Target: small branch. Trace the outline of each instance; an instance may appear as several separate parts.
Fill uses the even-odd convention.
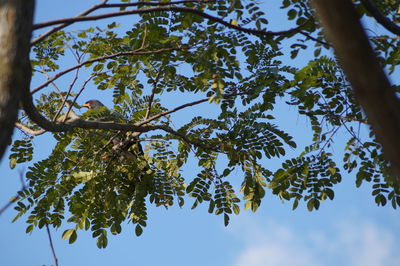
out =
[[[145,119],[148,119],[151,113],[152,102],[153,102],[156,90],[160,75],[161,71],[162,70],[159,70],[156,75],[155,79],[153,81],[153,85],[151,94],[149,98],[148,105],[145,116]]]
[[[368,121],[366,119],[362,120],[356,118],[346,117],[341,117],[339,118],[343,121],[350,122],[357,122],[361,123],[368,124]]]
[[[66,27],[72,24],[72,22],[70,23],[64,23],[49,30],[45,33],[36,38],[32,41],[31,42],[31,46],[32,46],[40,42],[46,38],[53,33]],[[77,17],[85,16],[94,11],[104,6],[108,1],[109,0],[105,0],[98,4],[91,7],[85,11],[77,15]]]
[[[299,34],[301,34],[305,36],[309,39],[314,41],[325,46],[330,47],[332,46],[328,43],[324,41],[318,39],[312,36],[306,32],[304,31],[299,31]]]
[[[77,100],[80,95],[86,87],[86,86],[95,75],[93,73],[83,84],[81,88],[77,94],[74,98],[74,99],[72,103],[69,107],[69,109],[68,109],[63,122],[66,122],[67,118],[68,120],[69,114],[72,111],[74,115],[75,114],[72,110],[72,106],[73,107]]]
[[[109,59],[120,56],[133,55],[144,55],[155,54],[170,51],[178,50],[178,48],[162,48],[162,49],[151,51],[139,51],[142,49],[140,49],[133,51],[125,52],[121,52],[109,55],[96,58],[88,60],[69,68],[62,71],[58,73],[48,80],[31,91],[32,95],[45,87],[60,77],[68,73],[85,65],[100,61]]]
[[[376,21],[393,34],[400,35],[400,27],[384,16],[376,6],[373,0],[361,0],[362,3],[368,12],[374,17]]]
[[[78,78],[79,73],[79,69],[77,69],[74,79],[71,83],[67,92],[67,94],[64,98],[63,96],[63,101],[59,110],[59,112],[65,107],[63,106],[67,106],[68,110],[65,116],[64,122],[66,120],[70,112],[72,111],[72,114],[76,116],[75,112],[72,110],[72,106],[67,102],[69,96],[70,96],[72,89],[76,82]],[[57,115],[55,118],[56,121],[57,117]]]
[[[2,215],[5,210],[6,210],[14,203],[19,199],[19,193],[25,190],[27,187],[25,183],[23,177],[24,173],[24,169],[23,171],[20,171],[20,176],[21,188],[16,195],[11,198],[4,206],[0,208],[0,216]]]
[[[70,85],[69,89],[67,93],[66,97],[64,97],[61,91],[54,82],[51,83],[59,95],[62,100],[63,98],[63,101],[61,105],[53,119],[53,121],[55,121],[57,120],[59,115],[64,107],[65,106],[67,106],[67,108],[71,109],[71,106],[68,104],[67,99],[69,96],[72,89],[78,78],[79,72],[79,67],[77,70],[74,78]],[[46,76],[47,80],[51,79],[45,70],[42,70],[41,73],[42,73]],[[76,116],[76,115],[73,111],[73,115]]]
[[[87,15],[101,8],[119,7],[123,7],[127,5],[132,6],[144,5],[151,6],[159,6],[179,4],[192,3],[206,3],[221,2],[223,1],[215,0],[198,0],[182,1],[160,2],[137,2],[133,3],[115,4],[106,4],[109,0],[105,0],[100,3],[91,7],[88,9],[77,15],[76,17],[82,17]],[[31,41],[31,46],[32,46],[42,41],[46,38],[53,33],[58,31],[74,23],[75,22],[67,22],[69,23],[64,23],[53,28],[44,33],[38,37]]]
[[[48,224],[46,222],[46,228],[49,239],[49,241],[50,245],[54,260],[55,264],[55,266],[58,266],[58,258],[57,258],[53,244],[53,243],[50,231]]]
[[[177,111],[178,111],[187,107],[196,105],[201,103],[206,102],[210,99],[209,98],[205,98],[207,99],[204,99],[196,101],[190,103],[184,104],[175,108],[158,114],[144,120],[135,124],[135,125],[140,126],[147,124],[152,121],[161,117]]]
[[[145,43],[147,36],[147,26],[145,23],[145,27],[142,43],[140,49],[145,49]]]
[[[142,2],[144,1],[129,3],[114,3],[105,5],[104,8],[127,7],[140,6],[138,5],[145,6],[158,6],[175,5],[179,4],[196,3],[211,3],[224,2],[221,0],[184,0],[182,1],[160,2]]]
[[[48,131],[43,129],[39,130],[34,130],[20,123],[15,123],[15,127],[28,134],[34,136],[42,135],[43,134]]]
[[[139,14],[165,11],[176,12],[189,13],[197,15],[215,22],[223,25],[229,28],[240,31],[245,33],[252,34],[258,36],[277,36],[289,34],[299,32],[304,25],[311,21],[307,19],[307,21],[301,25],[292,29],[281,31],[275,31],[277,32],[261,30],[245,28],[227,22],[222,19],[203,12],[203,11],[186,7],[167,6],[163,7],[147,8],[142,9],[128,10],[97,15],[76,17],[60,19],[50,21],[36,24],[32,27],[35,29],[39,29],[53,25],[65,23],[71,23],[83,21],[90,21],[108,18],[113,17],[123,16],[135,14]],[[103,6],[107,7],[107,3]]]
[[[209,101],[209,98],[205,98],[200,100],[184,104],[173,109],[160,113],[146,119],[135,124],[135,125],[140,126],[147,124],[152,121],[161,117],[180,110],[190,106],[192,106],[203,103]],[[249,93],[247,92],[242,92],[240,93],[235,93],[224,95],[223,98],[227,98],[235,96],[245,95]]]

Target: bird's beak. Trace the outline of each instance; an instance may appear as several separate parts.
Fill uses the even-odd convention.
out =
[[[81,108],[85,108],[83,107],[90,109],[90,105],[86,103],[82,105]]]

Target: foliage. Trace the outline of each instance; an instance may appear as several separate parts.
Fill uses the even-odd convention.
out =
[[[354,173],[357,187],[366,182],[371,183],[376,204],[384,206],[389,200],[394,208],[400,207],[400,188],[392,175],[372,132],[363,138],[361,127],[366,131],[364,115],[354,100],[351,89],[335,59],[331,54],[320,29],[314,20],[308,0],[284,0],[281,7],[294,27],[304,24],[302,36],[291,32],[279,34],[251,35],[236,29],[229,29],[214,20],[184,12],[155,11],[142,13],[133,25],[121,27],[113,23],[104,28],[94,27],[75,32],[57,31],[32,48],[32,61],[35,79],[39,74],[55,75],[64,62],[67,50],[76,56],[77,64],[89,59],[94,61],[82,65],[99,92],[111,91],[114,104],[113,112],[105,108],[87,111],[81,118],[135,124],[148,118],[147,112],[153,115],[169,110],[163,98],[169,93],[176,97],[176,106],[189,102],[183,96],[191,94],[205,98],[216,105],[214,116],[188,113],[190,120],[175,130],[190,140],[192,145],[178,135],[163,131],[150,131],[138,134],[136,140],[129,150],[113,149],[112,138],[126,138],[131,133],[77,128],[71,131],[52,134],[57,143],[47,158],[32,164],[26,174],[28,187],[19,194],[16,219],[24,214],[28,215],[26,233],[49,224],[59,228],[64,220],[73,225],[61,237],[72,243],[77,240],[79,230],[91,230],[99,248],[107,247],[107,233],[120,234],[124,221],[133,224],[136,235],[140,236],[147,224],[147,210],[149,203],[167,208],[177,203],[181,207],[192,197],[192,209],[207,201],[209,212],[224,216],[225,226],[229,223],[230,214],[239,214],[242,197],[245,209],[258,210],[268,190],[283,199],[292,202],[295,210],[302,199],[310,211],[318,209],[324,200],[334,198],[334,185],[341,181],[343,172]],[[255,1],[189,1],[178,6],[200,10],[245,28],[251,28],[268,31],[268,12]],[[280,127],[278,118],[274,118],[274,109],[284,101],[295,107],[294,116],[306,117],[313,132],[312,140],[305,145],[295,143],[304,136],[291,136]],[[383,65],[393,74],[399,62],[398,55],[399,39],[385,36],[369,36]],[[37,99],[37,108],[50,120],[55,120],[64,98],[78,96],[80,92],[69,93],[43,92]],[[13,141],[10,158],[11,167],[34,159],[31,136]],[[338,154],[332,154],[330,150],[339,129],[347,133],[348,142],[344,149],[342,164]],[[173,125],[174,112],[152,120],[149,125]],[[182,170],[187,162],[196,160],[200,171],[193,178]],[[292,59],[312,53],[310,61],[300,68],[295,67],[282,51]],[[393,3],[387,1],[380,4],[385,13],[397,17]],[[269,160],[283,160],[280,169],[268,169]],[[242,182],[238,188],[230,179],[234,170]],[[361,16],[368,16],[360,3],[355,1]],[[128,54],[133,51],[154,51],[146,54]],[[20,122],[37,129],[34,125],[24,120],[22,114]],[[93,60],[107,55],[107,59]],[[137,9],[149,8],[144,4]],[[71,87],[78,86],[72,80]]]

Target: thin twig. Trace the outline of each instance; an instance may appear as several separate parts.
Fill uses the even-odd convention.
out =
[[[190,106],[192,106],[203,103],[209,101],[210,98],[207,98],[199,100],[184,104],[173,109],[157,114],[142,121],[136,123],[135,125],[140,126],[147,124],[152,121],[161,117],[180,110]],[[224,98],[229,98],[235,96],[245,95],[249,93],[247,92],[240,92],[242,93],[237,93],[227,94],[222,97]]]
[[[68,109],[68,112],[66,116],[65,115],[65,120],[68,116],[68,114],[72,107],[68,104],[67,100],[71,92],[73,87],[77,80],[79,75],[79,69],[80,71],[79,67],[76,71],[75,76],[69,87],[68,92],[67,90],[67,94],[64,98],[63,96],[63,101],[60,107],[60,108],[57,113],[53,120],[54,121],[56,121],[58,117],[58,116],[61,112],[65,105]],[[62,97],[62,94],[61,95]]]
[[[150,96],[149,98],[148,105],[145,116],[145,119],[148,119],[151,113],[151,109],[155,94],[161,71],[161,68],[157,73],[155,79],[153,81],[152,91]]]
[[[105,56],[95,58],[88,60],[64,70],[58,73],[48,80],[31,91],[31,95],[37,92],[45,87],[60,77],[68,73],[85,65],[100,61],[109,59],[120,56],[133,55],[145,55],[154,54],[171,51],[177,50],[180,48],[163,48],[158,50],[150,51],[139,51],[142,49],[138,49],[134,51],[125,52],[121,52]]]
[[[135,125],[140,126],[147,124],[152,121],[161,117],[169,114],[180,110],[190,106],[196,105],[201,103],[206,102],[210,99],[209,98],[205,98],[205,99],[200,100],[184,104],[175,108],[158,114],[146,119],[135,124]]]
[[[49,241],[50,245],[54,260],[55,264],[55,266],[58,266],[58,258],[57,258],[53,244],[53,243],[50,231],[48,224],[46,222],[46,228],[49,239]]]
[[[72,110],[72,108],[76,102],[78,98],[83,91],[86,87],[86,86],[95,75],[96,74],[92,74],[83,84],[81,88],[77,94],[74,98],[74,99],[67,112],[65,118],[63,122],[66,122],[67,118],[68,118],[69,114]]]
[[[24,170],[20,171],[20,176],[21,188],[17,193],[17,194],[10,199],[4,206],[0,208],[0,216],[2,215],[4,211],[5,211],[14,203],[19,199],[19,193],[25,190],[27,187],[24,180],[23,175],[24,177]]]
[[[48,30],[48,31],[36,38],[31,42],[31,46],[32,46],[38,43],[46,38],[53,33],[66,27],[72,24],[73,23],[64,23],[62,24],[57,26],[52,29]],[[78,17],[85,16],[94,11],[104,6],[104,4],[106,4],[108,0],[104,0],[99,4],[93,6],[76,16]]]
[[[328,43],[324,41],[318,39],[312,36],[306,32],[304,31],[299,31],[298,33],[303,35],[310,39],[311,40],[312,40],[318,43],[328,47],[330,47],[332,46]]]

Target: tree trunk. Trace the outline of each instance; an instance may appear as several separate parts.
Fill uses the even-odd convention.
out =
[[[29,86],[31,77],[31,72],[29,60],[30,40],[33,20],[34,0],[0,0],[0,130],[0,161],[3,156],[7,146],[9,145],[18,113],[20,99],[23,90],[29,90]]]
[[[341,65],[346,75],[354,90],[356,98],[366,114],[368,121],[376,134],[378,140],[382,145],[385,157],[391,162],[393,173],[397,176],[397,180],[400,181],[400,102],[377,59],[358,18],[358,15],[351,1],[352,0],[311,0],[327,37],[332,44]]]

